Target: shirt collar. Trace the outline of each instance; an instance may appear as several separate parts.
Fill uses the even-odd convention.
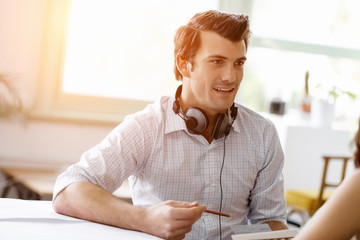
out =
[[[175,99],[175,92],[174,94],[170,96],[169,100],[166,105],[165,112],[166,110],[165,133],[166,134],[170,133],[172,132],[184,130],[187,131],[187,128],[184,120],[177,114],[173,111],[173,106]]]

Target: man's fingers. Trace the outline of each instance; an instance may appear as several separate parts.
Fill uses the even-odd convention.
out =
[[[194,201],[196,202],[189,203],[191,202],[187,202],[175,201],[171,200],[164,203],[173,207],[184,208],[188,208],[196,206],[198,206],[198,202]]]
[[[187,233],[191,231],[192,229],[192,224],[188,222],[190,221],[184,220],[177,220],[177,221],[170,223],[169,224],[164,226],[164,229],[166,233],[165,235],[169,237],[171,238],[169,239],[178,239],[179,236],[181,237],[179,239],[183,239]]]
[[[186,208],[175,208],[171,210],[173,211],[172,213],[176,220],[193,220],[194,222],[199,219],[204,211],[205,211],[206,207],[200,206],[196,206],[198,207]]]
[[[156,233],[166,239],[180,239],[184,238],[186,233],[190,232],[194,223],[201,217],[202,213],[206,210],[206,206],[201,205],[197,202],[191,202],[171,201],[172,200],[156,205],[147,208],[149,213],[150,219],[159,219],[156,225],[152,225],[152,229],[149,230],[150,233]]]

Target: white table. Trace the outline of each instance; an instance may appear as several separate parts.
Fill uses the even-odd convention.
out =
[[[70,217],[55,213],[51,205],[51,201],[42,201],[22,200],[6,198],[0,198],[0,239],[13,240],[23,239],[32,240],[50,240],[48,239],[57,240],[70,240],[74,239],[79,240],[83,239],[90,240],[106,239],[107,240],[131,239],[144,240],[157,240],[160,238],[140,232],[127,230],[91,222]]]

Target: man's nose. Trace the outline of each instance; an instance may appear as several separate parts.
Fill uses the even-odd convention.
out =
[[[233,65],[232,67],[230,64],[225,67],[224,68],[222,74],[222,79],[220,79],[224,82],[234,82],[236,80],[237,74],[238,74],[236,69],[235,69]]]

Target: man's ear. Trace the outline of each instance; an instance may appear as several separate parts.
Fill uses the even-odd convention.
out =
[[[188,61],[184,59],[178,54],[176,56],[176,64],[177,68],[182,75],[182,76],[187,77],[191,76],[190,75],[190,71],[192,70],[192,64]]]

